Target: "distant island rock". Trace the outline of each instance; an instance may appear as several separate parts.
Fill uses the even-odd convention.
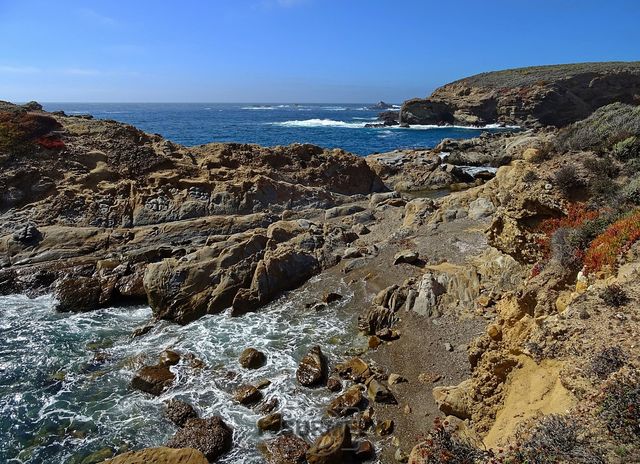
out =
[[[374,110],[384,110],[394,108],[394,105],[392,104],[387,103],[383,101],[379,101],[379,102],[373,105],[369,106],[369,109]]]

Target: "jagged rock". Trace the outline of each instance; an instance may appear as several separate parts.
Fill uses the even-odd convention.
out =
[[[171,448],[193,448],[202,452],[211,463],[213,461],[232,449],[232,429],[219,417],[216,416],[204,419],[189,419],[182,428],[177,431],[167,443],[167,446]]]
[[[304,386],[311,387],[316,386],[326,381],[327,369],[326,360],[319,346],[315,346],[302,359],[296,373],[296,377],[299,383]]]
[[[360,358],[354,357],[347,361],[336,365],[336,370],[341,377],[346,378],[355,382],[362,383],[371,376],[371,371],[368,365]]]
[[[176,449],[167,447],[159,447],[157,448],[148,448],[137,451],[130,451],[103,462],[103,464],[196,464],[210,464],[205,456],[201,451],[191,448]]]
[[[332,208],[326,210],[325,215],[325,220],[327,220],[338,217],[352,215],[356,213],[361,212],[365,210],[362,206],[356,205],[350,205],[346,206],[339,206]]]
[[[167,365],[159,364],[158,365],[146,366],[137,371],[131,382],[131,388],[145,392],[157,396],[161,394],[164,390],[170,386],[175,378],[175,374],[172,373]]]
[[[193,407],[189,404],[183,401],[175,399],[173,399],[167,402],[166,410],[166,414],[169,419],[176,425],[180,427],[184,426],[187,421],[192,418],[197,418],[197,414]]]
[[[471,417],[471,404],[473,401],[472,397],[473,379],[468,379],[456,386],[442,387],[435,387],[433,390],[433,396],[439,408],[444,414],[454,416],[464,420]]]
[[[352,247],[348,247],[350,248],[346,248],[342,256],[342,259],[351,259],[358,258],[362,257],[362,254],[358,248]]]
[[[269,464],[304,464],[306,453],[309,447],[308,443],[303,439],[297,436],[290,434],[285,434],[268,441],[259,444],[258,447],[261,452]]]
[[[330,430],[319,437],[307,451],[306,456],[308,464],[343,464],[347,463],[353,458],[354,452],[353,446],[351,440],[351,433],[348,425],[341,425]]]
[[[234,391],[233,396],[234,400],[244,405],[249,405],[258,402],[263,397],[262,392],[252,385],[247,384],[239,387]]]
[[[101,288],[99,279],[91,277],[72,277],[59,281],[55,288],[56,306],[57,311],[65,312],[69,311],[74,312],[83,312],[92,310],[98,308],[100,305]]]
[[[257,369],[263,366],[266,362],[266,357],[263,353],[259,351],[254,348],[246,348],[241,354],[239,358],[239,362],[242,367],[249,369]]]
[[[277,431],[281,429],[283,424],[282,414],[278,413],[273,413],[266,416],[260,418],[257,422],[257,426],[260,431]]]
[[[171,366],[176,365],[180,362],[181,356],[176,352],[168,349],[163,351],[160,355],[159,360],[159,364],[166,366]]]
[[[373,335],[385,328],[389,328],[393,326],[397,320],[397,316],[394,310],[380,306],[374,306],[370,308],[363,314],[358,317],[358,328],[366,335]]]
[[[364,398],[361,390],[359,386],[356,385],[351,387],[344,393],[333,400],[331,402],[327,410],[329,415],[343,417],[353,414],[358,411],[364,402]]]
[[[368,440],[364,440],[358,444],[358,446],[355,452],[355,456],[358,460],[363,461],[372,460],[375,456],[375,449],[372,443]]]
[[[329,391],[335,392],[339,392],[342,388],[342,383],[339,378],[333,377],[329,377],[327,381],[327,387]]]
[[[13,233],[13,240],[22,244],[26,246],[34,245],[41,241],[43,237],[41,232],[38,229],[34,223],[28,223]]]
[[[396,400],[394,396],[389,389],[377,380],[373,379],[369,381],[367,388],[367,394],[370,400],[379,403],[387,403],[396,404]]]
[[[404,250],[397,253],[394,257],[393,265],[396,265],[401,263],[414,264],[418,261],[419,256],[417,252],[410,250]]]

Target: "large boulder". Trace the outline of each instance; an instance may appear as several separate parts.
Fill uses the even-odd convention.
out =
[[[166,447],[160,447],[156,448],[148,448],[137,451],[133,451],[122,454],[103,462],[103,464],[209,464],[209,462],[203,453],[197,449],[189,448],[177,449]]]
[[[131,382],[131,388],[145,392],[156,396],[160,395],[163,391],[171,385],[175,378],[175,374],[171,372],[168,365],[162,364],[156,364],[158,365],[145,366],[137,371]]]
[[[166,409],[166,414],[169,419],[176,425],[179,427],[183,427],[188,420],[193,418],[197,418],[197,413],[193,407],[189,404],[181,400],[173,399],[167,402]]]
[[[319,346],[315,346],[302,359],[296,373],[296,377],[299,383],[304,386],[309,387],[317,386],[325,381],[326,381],[327,369],[326,360]]]
[[[308,464],[346,464],[353,460],[355,450],[351,440],[351,432],[348,425],[344,424],[330,430],[318,438],[309,449],[306,454]]]
[[[202,452],[210,462],[214,461],[221,456],[230,450],[232,446],[232,429],[218,416],[204,419],[189,419],[182,428],[177,431],[171,439],[167,442],[167,446],[171,448],[193,448]]]
[[[305,456],[309,446],[305,440],[292,434],[284,434],[273,439],[259,444],[258,448],[265,458],[268,464],[303,464],[305,461]]]
[[[265,364],[266,360],[265,354],[261,352],[254,348],[246,348],[241,354],[239,358],[239,362],[242,367],[249,369],[256,369],[261,367]]]
[[[343,417],[353,414],[363,407],[364,399],[360,386],[354,385],[345,392],[331,401],[327,409],[328,415]]]

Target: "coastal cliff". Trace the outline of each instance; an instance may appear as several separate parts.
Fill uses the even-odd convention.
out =
[[[480,126],[491,124],[517,125],[523,127],[555,126],[561,127],[587,117],[597,108],[615,102],[634,104],[640,103],[640,62],[612,62],[608,63],[587,63],[531,67],[484,73],[462,79],[442,86],[425,99],[417,98],[405,101],[400,111],[399,122],[411,124],[454,124]]]

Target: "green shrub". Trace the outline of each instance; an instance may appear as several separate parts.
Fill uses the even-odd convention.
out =
[[[561,130],[556,137],[556,145],[562,150],[596,150],[602,152],[608,152],[614,145],[631,137],[640,135],[640,106],[635,106],[622,103],[614,103],[598,109],[585,119],[572,124]]]
[[[613,346],[604,348],[597,354],[592,359],[590,364],[589,371],[598,378],[602,379],[606,379],[613,373],[621,369],[626,364],[627,357],[623,350],[618,346]]]
[[[640,158],[634,158],[629,160],[625,163],[625,164],[622,170],[623,174],[632,177],[639,174],[640,172]]]
[[[612,178],[616,177],[619,173],[619,169],[613,161],[609,156],[605,156],[601,157],[589,157],[584,160],[582,164],[589,172],[595,175],[600,177],[603,175]]]
[[[618,159],[624,161],[635,159],[640,157],[640,136],[632,136],[625,139],[614,144],[612,148],[612,154]]]
[[[623,187],[621,192],[623,199],[630,203],[637,205],[640,205],[640,176],[639,176],[632,179]]]
[[[579,178],[573,165],[565,165],[556,171],[553,177],[554,184],[559,188],[561,192],[568,196],[576,190],[584,186],[583,181]]]
[[[603,421],[607,429],[618,442],[640,446],[640,374],[633,370],[629,372],[620,371],[620,375],[612,376],[603,389],[601,396],[598,415]]]

